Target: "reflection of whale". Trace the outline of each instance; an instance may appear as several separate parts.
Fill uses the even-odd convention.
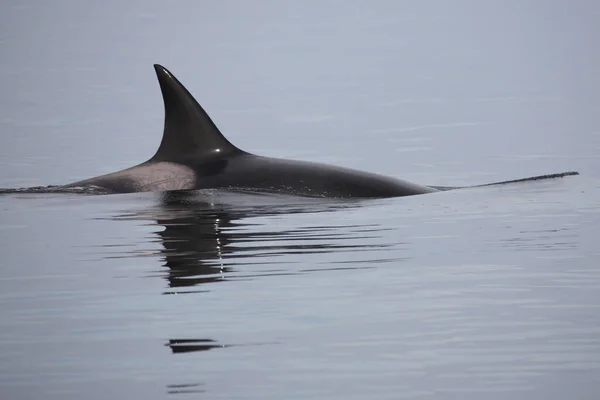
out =
[[[189,394],[204,393],[206,390],[202,389],[203,385],[202,383],[187,383],[185,384],[171,384],[167,385],[166,390],[167,388],[167,394]]]
[[[186,287],[228,279],[236,266],[258,263],[265,264],[262,257],[294,253],[309,253],[351,250],[369,246],[365,245],[344,243],[338,235],[331,233],[331,227],[311,227],[310,229],[266,230],[245,229],[252,226],[248,220],[252,217],[311,212],[324,212],[359,206],[354,202],[324,202],[290,203],[288,199],[282,199],[278,196],[266,195],[256,195],[242,196],[232,192],[230,198],[243,200],[243,204],[214,204],[212,196],[204,197],[198,192],[166,192],[162,198],[161,206],[155,215],[157,224],[163,226],[164,230],[157,232],[164,247],[163,254],[165,265],[169,269],[167,279],[171,288]],[[237,279],[248,278],[247,274],[243,277],[238,275]],[[149,217],[147,209],[144,214]]]
[[[86,193],[115,193],[163,191],[200,189],[237,189],[315,197],[358,198],[375,198],[405,196],[429,193],[449,188],[421,185],[399,179],[337,166],[301,161],[274,158],[255,155],[239,149],[225,138],[204,110],[187,90],[170,72],[160,65],[154,65],[163,96],[165,108],[165,121],[162,141],[156,153],[151,159],[136,166],[108,174],[87,179],[62,186],[54,186],[23,189],[0,189],[0,193],[19,191],[40,192],[82,191]],[[555,177],[577,174],[570,172],[550,176]]]
[[[219,344],[215,341],[211,339],[170,339],[166,346],[171,348],[173,354],[186,353],[192,352],[207,351],[212,349],[219,348],[231,347],[232,346]]]
[[[230,239],[223,233],[223,229],[231,226],[231,217],[222,210],[214,209],[208,204],[196,203],[194,207],[188,206],[187,210],[180,208],[171,197],[164,205],[166,209],[173,212],[169,215],[162,215],[157,220],[157,224],[164,226],[165,230],[157,232],[164,248],[162,252],[165,260],[165,266],[169,268],[168,280],[170,288],[192,286],[202,283],[214,282],[222,279],[222,274],[231,270],[222,264],[223,255],[227,252],[227,245]]]
[[[256,225],[255,217],[274,218],[279,214],[326,213],[341,209],[356,208],[368,203],[357,201],[325,199],[310,199],[298,197],[267,194],[247,194],[240,196],[238,192],[222,191],[177,191],[160,194],[159,206],[124,213],[113,218],[119,219],[152,220],[161,228],[154,233],[159,237],[162,248],[159,254],[168,270],[166,276],[170,289],[164,294],[181,293],[181,288],[189,288],[200,284],[235,279],[251,279],[256,276],[301,274],[310,271],[365,268],[363,264],[353,265],[354,260],[366,261],[355,255],[362,251],[382,251],[394,244],[382,244],[377,233],[380,228],[367,225],[352,226],[333,224],[325,218],[320,222],[306,226],[281,227],[276,224]],[[311,269],[280,269],[281,262],[275,259],[282,255],[297,254],[323,254],[333,253],[353,252],[347,261],[321,268],[318,264]],[[140,252],[133,252],[129,256],[140,257]]]

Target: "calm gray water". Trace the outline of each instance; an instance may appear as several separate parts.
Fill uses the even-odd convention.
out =
[[[0,398],[13,399],[147,398],[274,399],[451,399],[597,399],[600,392],[600,276],[598,239],[600,232],[600,55],[598,51],[600,7],[596,1],[568,1],[278,2],[144,2],[23,2],[8,0],[0,5],[0,188],[66,183],[130,166],[151,157],[161,140],[163,109],[151,63],[159,62],[172,70],[204,106],[231,141],[243,149],[260,154],[333,163],[434,185],[468,185],[569,170],[579,170],[580,176],[395,199],[360,201],[321,200],[208,191],[190,197],[154,194],[98,196],[12,194],[0,196]]]

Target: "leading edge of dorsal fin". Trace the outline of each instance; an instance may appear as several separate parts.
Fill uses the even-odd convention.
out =
[[[173,74],[161,65],[155,64],[154,66],[163,96],[165,115],[164,131],[161,143],[156,153],[149,161],[194,162],[200,162],[243,152],[228,141],[222,134],[204,110],[185,87],[181,84]]]

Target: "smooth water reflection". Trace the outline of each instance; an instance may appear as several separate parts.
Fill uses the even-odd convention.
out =
[[[61,195],[43,197],[3,196],[3,233],[14,245],[27,237],[29,248],[10,248],[5,240],[1,252],[9,257],[0,282],[3,318],[0,322],[0,384],[10,393],[46,394],[49,398],[78,397],[90,388],[113,387],[116,395],[140,393],[156,398],[164,394],[206,393],[209,398],[263,398],[291,394],[301,397],[445,397],[478,398],[482,392],[488,398],[571,391],[578,385],[587,390],[595,389],[590,376],[600,371],[600,325],[597,302],[600,285],[594,237],[600,214],[595,204],[599,189],[580,177],[561,180],[456,191],[399,199],[360,201],[311,200],[223,192],[77,197]],[[68,228],[56,235],[56,221]],[[67,249],[59,254],[41,249]],[[121,377],[138,377],[125,383]]]
[[[167,279],[171,289],[192,287],[205,283],[233,280],[245,280],[263,276],[290,275],[321,271],[372,268],[372,263],[398,261],[402,258],[385,258],[376,254],[402,245],[401,242],[384,243],[380,242],[384,228],[373,224],[352,225],[344,224],[320,224],[278,229],[278,222],[298,213],[320,214],[325,220],[327,213],[361,207],[369,201],[301,199],[283,196],[254,194],[217,191],[207,193],[190,191],[161,195],[160,206],[140,211],[123,213],[114,219],[121,220],[149,221],[162,229],[154,231],[163,248],[157,253],[154,249],[148,252],[116,252],[115,257],[143,257],[160,255],[168,272]],[[316,261],[313,267],[289,268],[287,264],[298,262],[293,255],[316,255]],[[242,203],[236,205],[215,203],[215,198],[221,200],[231,198]],[[182,294],[182,290],[170,290],[164,294]],[[328,262],[326,256],[334,254],[336,261]],[[370,256],[360,257],[360,252],[368,252]],[[247,273],[248,267],[252,267],[252,274]]]

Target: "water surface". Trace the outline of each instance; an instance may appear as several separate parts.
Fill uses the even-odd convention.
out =
[[[595,399],[600,391],[600,271],[597,266],[600,217],[600,88],[598,82],[598,6],[596,2],[483,2],[454,2],[278,2],[165,3],[5,2],[1,6],[0,43],[0,188],[67,183],[130,166],[151,157],[159,144],[163,121],[160,94],[151,66],[157,61],[172,70],[204,106],[230,140],[244,150],[265,155],[328,162],[434,185],[469,185],[577,169],[578,177],[445,192],[407,198],[359,201],[321,200],[210,191],[188,195],[135,194],[107,196],[79,196],[68,194],[0,195],[0,398],[182,398],[505,399]]]

